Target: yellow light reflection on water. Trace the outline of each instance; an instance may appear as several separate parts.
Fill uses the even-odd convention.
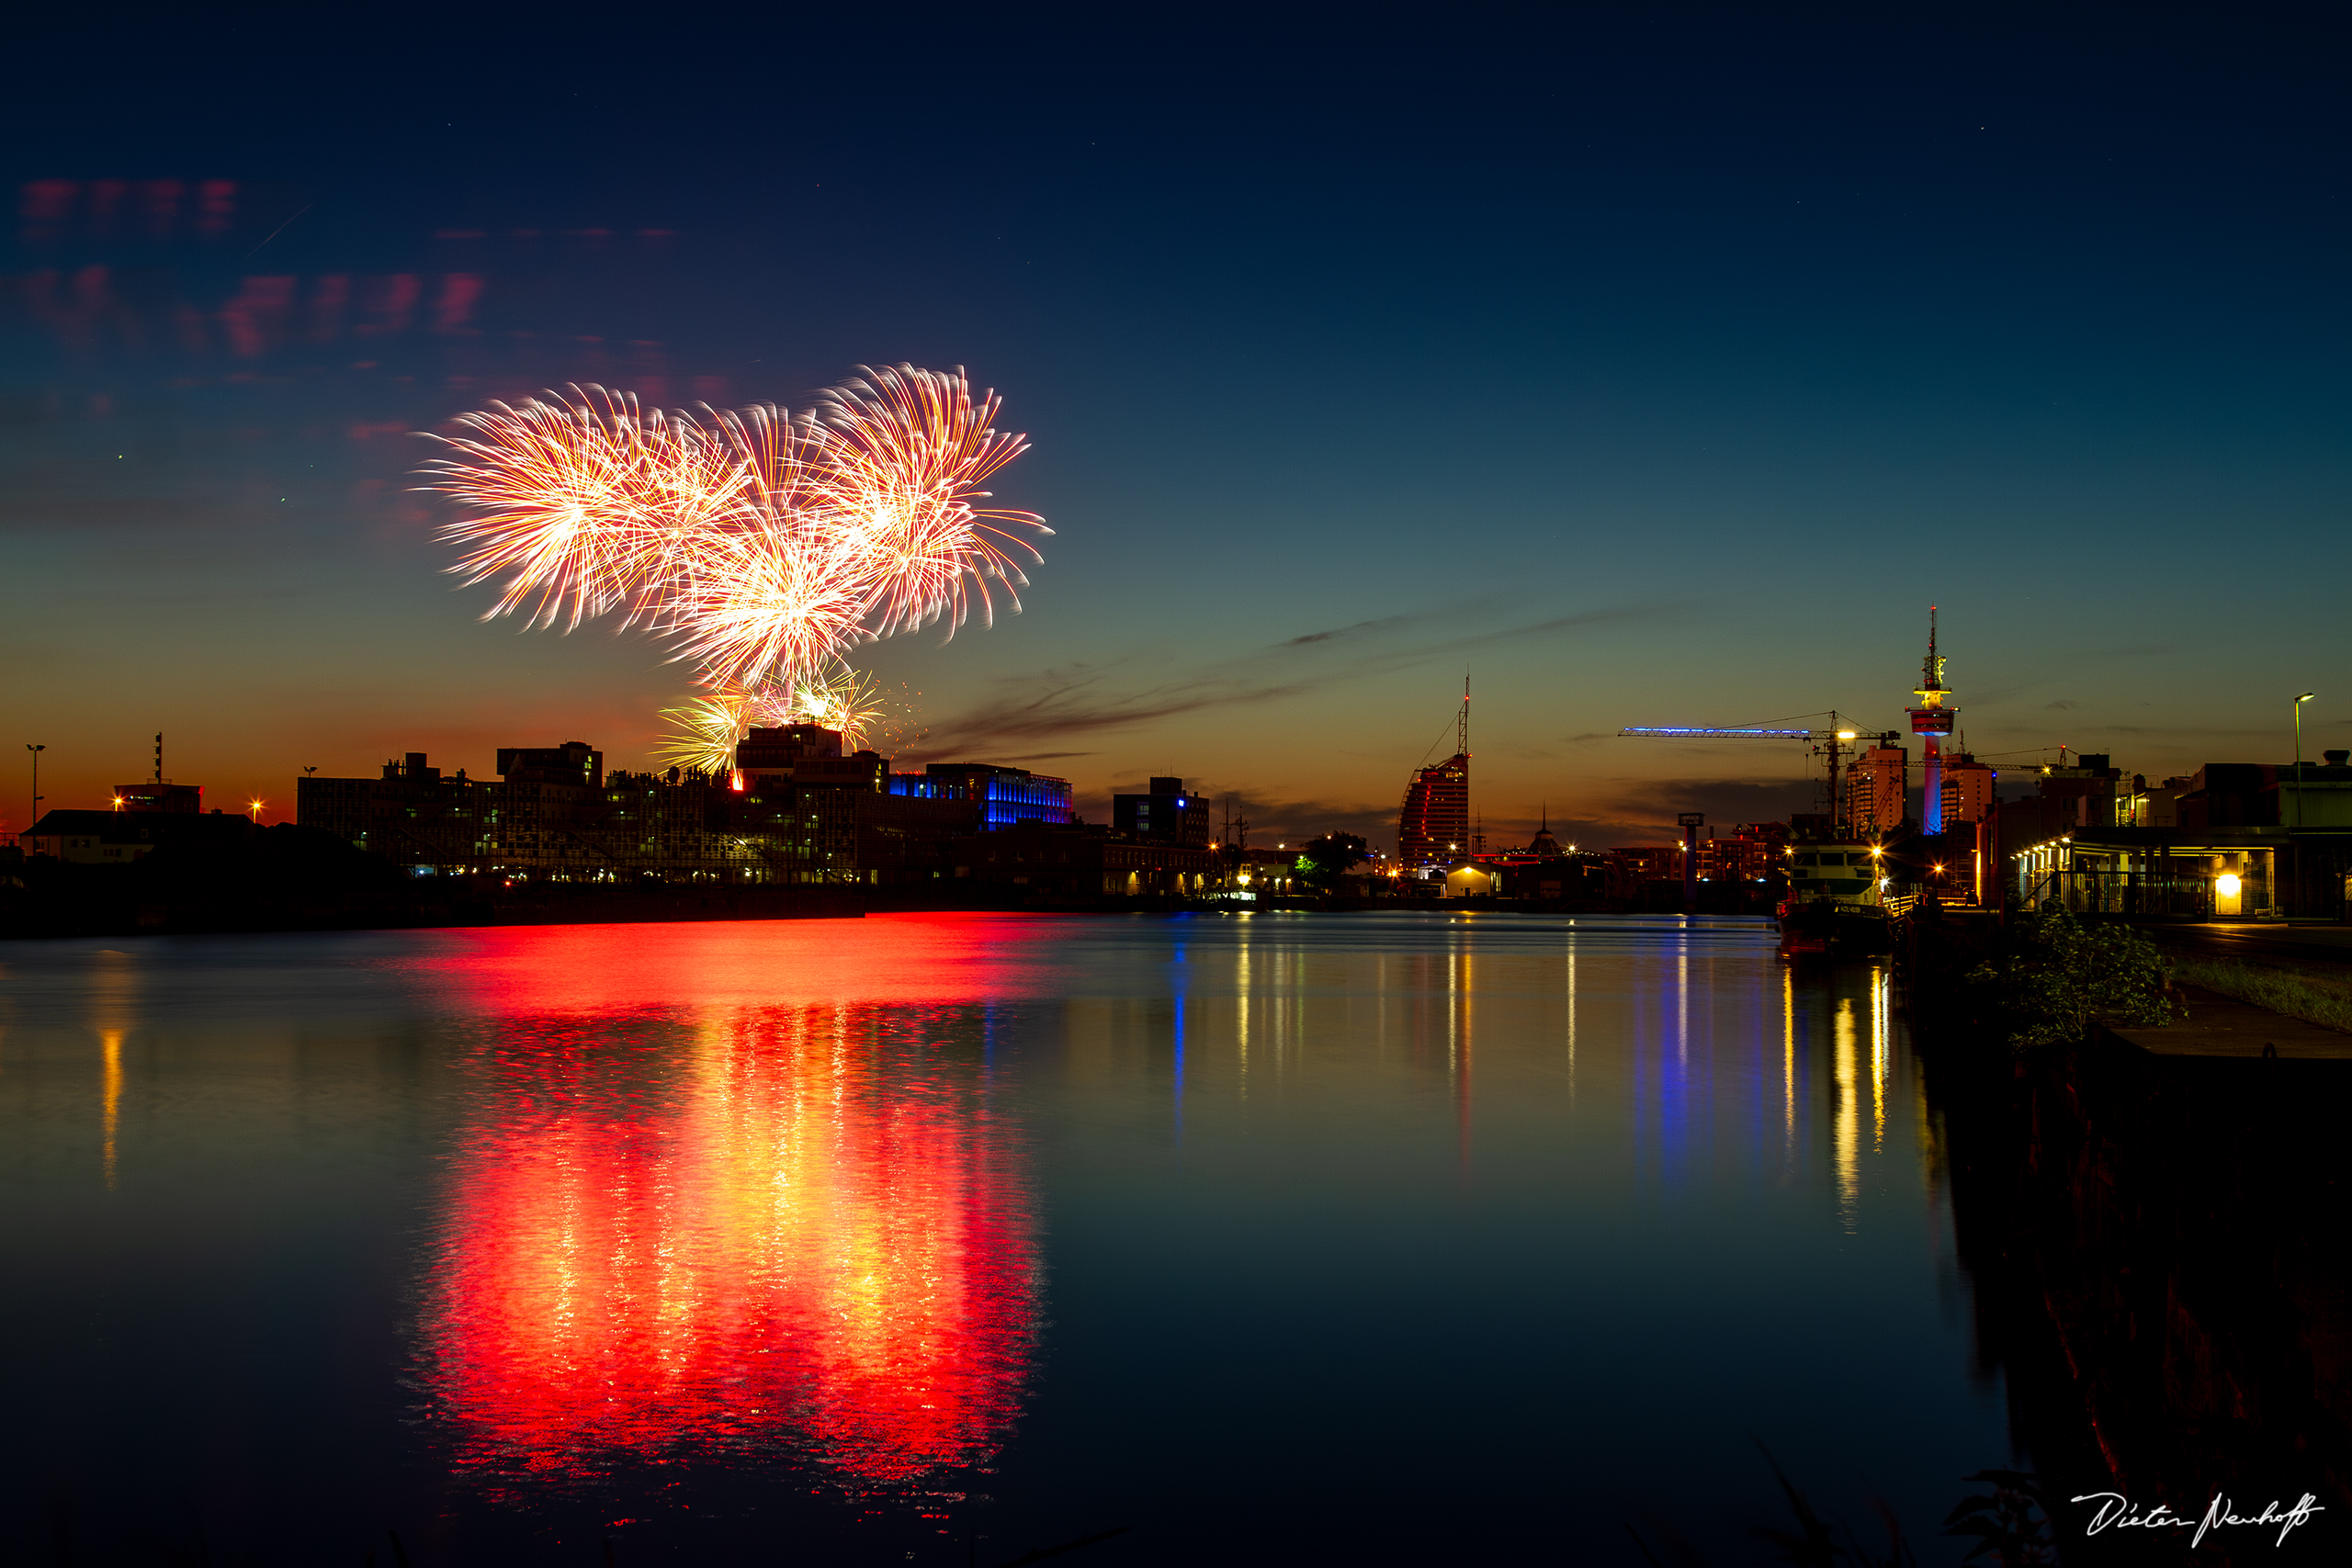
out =
[[[1840,997],[1834,1018],[1833,1074],[1838,1097],[1833,1129],[1833,1159],[1837,1177],[1839,1213],[1848,1233],[1857,1233],[1860,1182],[1859,1147],[1860,1138],[1860,1066],[1853,998]]]
[[[116,1188],[119,1104],[122,1084],[121,1049],[125,1031],[114,1028],[102,1033],[102,1173],[105,1187],[110,1190]]]

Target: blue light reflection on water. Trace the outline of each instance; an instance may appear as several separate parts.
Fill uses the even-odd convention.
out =
[[[963,1561],[969,1530],[985,1562],[1113,1523],[1137,1527],[1099,1561],[1435,1561],[1475,1549],[1617,1560],[1620,1517],[1668,1517],[1724,1545],[1773,1507],[1748,1432],[1859,1519],[1865,1483],[1891,1496],[1924,1541],[1968,1470],[2007,1460],[1996,1391],[1972,1382],[1915,1076],[1880,972],[1795,977],[1774,962],[1769,930],[1740,922],[1256,915],[1178,920],[1009,919],[641,928],[601,949],[593,934],[437,932],[37,944],[0,952],[0,1170],[14,1198],[0,1250],[0,1372],[45,1415],[5,1439],[18,1517],[66,1496],[164,1538],[190,1518],[266,1562],[404,1518],[438,1562],[570,1561],[593,1534],[615,1532],[625,1562],[784,1543],[808,1561]],[[948,1139],[1042,1246],[1019,1410],[969,1474],[859,1490],[801,1448],[695,1447],[604,1466],[589,1493],[492,1500],[456,1473],[401,1380],[415,1308],[468,1148],[490,1148],[515,1092],[463,1067],[487,1036],[526,1038],[550,1020],[580,1042],[582,1083],[625,1121],[631,1203],[613,1235],[658,1223],[684,1263],[758,1176],[742,1160],[772,1136],[904,1258],[948,1258],[924,1201],[957,1205],[954,1162],[910,1189],[884,1138]],[[727,1111],[730,1083],[847,1099],[851,1121]],[[876,1430],[877,1384],[819,1369],[836,1420]],[[803,1224],[776,1266],[855,1288]],[[851,1058],[711,1056],[785,1030]],[[888,1293],[860,1300],[872,1344],[898,1345]],[[525,1246],[535,1208],[508,1206],[498,1222]],[[698,1155],[699,1126],[729,1140],[724,1164]],[[731,1220],[734,1256],[772,1246]],[[547,1188],[551,1214],[597,1189]]]

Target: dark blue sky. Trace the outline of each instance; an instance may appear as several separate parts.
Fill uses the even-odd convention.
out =
[[[401,433],[545,384],[595,378],[663,401],[797,400],[863,361],[968,365],[1037,443],[998,488],[1058,527],[1022,616],[957,638],[883,644],[865,661],[922,693],[924,753],[1032,761],[1100,795],[1156,771],[1250,796],[1270,827],[1380,827],[1474,669],[1479,806],[1500,839],[1551,807],[1589,840],[1637,840],[1692,806],[1727,822],[1802,805],[1796,756],[1608,739],[1623,723],[1765,719],[1836,707],[1872,728],[1897,724],[1935,602],[1971,745],[2020,761],[2062,741],[2154,774],[2287,752],[2288,697],[2312,688],[2312,747],[2352,735],[2337,602],[2346,578],[2346,48],[2324,9],[1958,6],[1938,13],[1740,7],[1412,11],[945,12],[263,13],[46,26],[5,109],[10,184],[41,183],[0,268],[0,518],[18,592],[2,640],[13,728],[51,745],[51,805],[143,772],[145,736],[168,731],[179,776],[285,801],[300,765],[350,773],[412,748],[481,771],[493,746],[584,737],[633,766],[687,682],[652,646],[589,630],[564,640],[477,623],[487,593],[456,592],[402,476],[424,450]],[[198,181],[236,183],[206,231]],[[175,216],[153,211],[161,179],[187,182]]]

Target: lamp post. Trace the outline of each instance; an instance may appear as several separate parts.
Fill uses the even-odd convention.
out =
[[[2315,694],[2307,692],[2294,699],[2292,708],[2294,722],[2294,749],[2296,788],[2295,827],[2301,828],[2301,772],[2300,723],[2301,705],[2314,698]]]
[[[26,749],[31,753],[32,789],[30,815],[27,826],[27,832],[38,820],[40,816],[39,806],[43,798],[39,790],[38,777],[39,755],[45,748],[45,744],[27,743]]]
[[[2312,699],[2316,694],[2308,692],[2299,695],[2291,705],[2294,721],[2294,773],[2295,782],[2293,830],[2300,831],[2301,825],[2301,762],[2300,739],[2301,708],[2302,705]],[[2301,847],[2290,842],[2294,854],[2296,907],[2301,909],[2303,889],[2301,861]]]

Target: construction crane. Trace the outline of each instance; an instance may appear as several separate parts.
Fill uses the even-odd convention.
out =
[[[1834,710],[1827,712],[1827,728],[1797,728],[1776,726],[1710,726],[1625,727],[1618,732],[1620,737],[1675,739],[1754,739],[1805,742],[1812,754],[1827,758],[1829,815],[1834,822],[1843,822],[1847,815],[1841,796],[1840,760],[1849,744],[1861,739],[1863,732]],[[1873,732],[1871,739],[1886,741],[1888,735]]]

